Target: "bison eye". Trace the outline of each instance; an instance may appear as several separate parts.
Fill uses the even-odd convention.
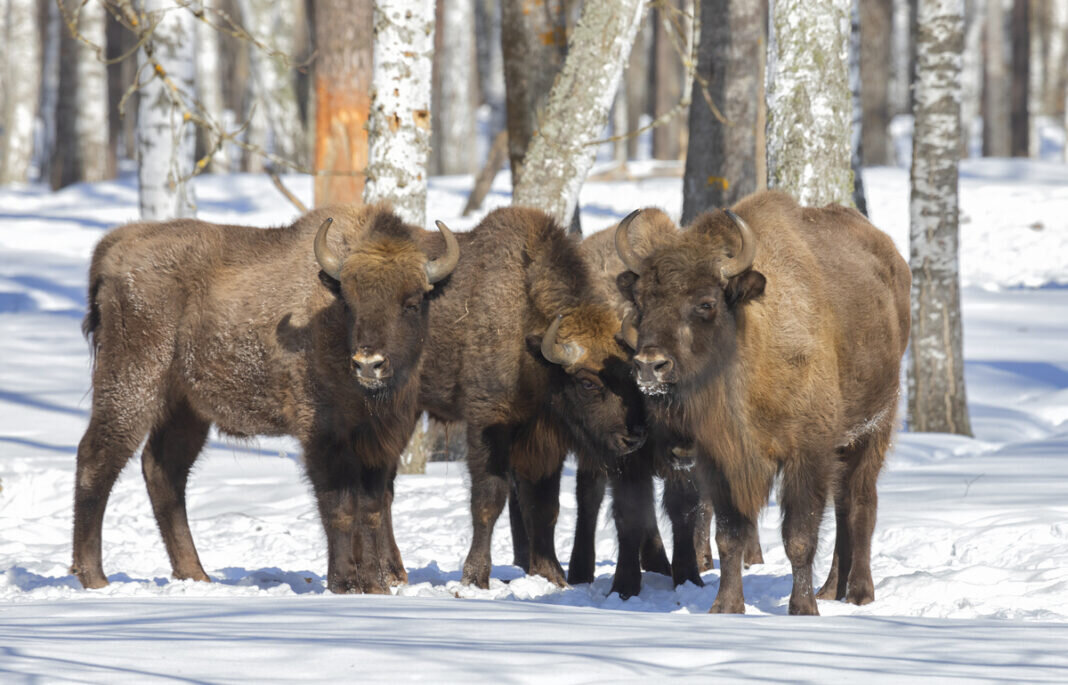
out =
[[[703,300],[695,305],[694,310],[696,315],[702,318],[709,318],[714,315],[716,307],[715,301],[709,300]]]
[[[406,301],[403,305],[403,311],[407,314],[411,314],[418,313],[420,309],[421,298],[417,300],[413,298]]]

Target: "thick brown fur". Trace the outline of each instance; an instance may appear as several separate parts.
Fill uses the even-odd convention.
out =
[[[193,545],[185,509],[185,482],[213,423],[229,435],[292,435],[300,441],[328,539],[328,589],[337,592],[388,592],[388,584],[407,578],[392,532],[389,512],[397,460],[412,431],[418,410],[418,379],[428,320],[426,258],[419,246],[423,231],[405,224],[386,205],[361,207],[337,206],[314,210],[286,228],[270,229],[216,225],[190,219],[126,225],[107,234],[96,248],[90,269],[89,310],[83,327],[95,351],[93,407],[89,426],[79,446],[75,494],[73,571],[86,588],[107,585],[101,562],[101,526],[107,498],[116,477],[147,434],[142,459],[144,477],[176,578],[208,580]],[[328,244],[343,261],[338,281],[322,272],[312,247],[317,231],[327,217],[334,218]],[[371,349],[387,355],[393,374],[386,380],[357,378],[353,354]]]
[[[740,248],[739,231],[728,216],[719,211],[702,214],[686,231],[666,237],[643,257],[639,277],[629,272],[618,284],[640,309],[638,358],[660,364],[657,381],[646,386],[653,422],[682,439],[693,439],[716,507],[717,539],[723,572],[714,611],[742,612],[741,555],[776,474],[782,474],[783,539],[795,573],[790,613],[817,613],[810,576],[825,499],[834,494],[839,522],[834,567],[821,595],[865,604],[875,597],[870,571],[870,543],[876,508],[875,483],[888,446],[898,397],[898,372],[909,334],[909,268],[889,239],[856,211],[836,206],[804,209],[782,192],[761,192],[743,199],[732,209],[753,228],[757,243],[753,267],[725,282],[719,267]]]
[[[463,581],[487,588],[491,569],[490,544],[491,531],[508,497],[510,479],[522,503],[522,532],[529,549],[516,550],[516,563],[561,585],[566,583],[554,549],[553,532],[557,516],[560,475],[567,451],[614,454],[632,451],[644,437],[640,396],[629,379],[627,355],[616,339],[621,321],[596,288],[576,245],[549,215],[534,209],[515,207],[493,211],[470,233],[459,233],[461,259],[456,269],[431,302],[430,335],[421,388],[421,405],[438,419],[467,423],[468,461],[471,476],[473,539],[463,572]],[[562,318],[556,342],[585,351],[575,362],[562,366],[546,360],[540,349],[542,337],[558,315]],[[441,250],[441,238],[427,233],[428,251]]]

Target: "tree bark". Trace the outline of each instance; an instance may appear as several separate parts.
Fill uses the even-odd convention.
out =
[[[5,50],[3,82],[4,96],[0,109],[3,133],[0,143],[0,184],[28,181],[31,163],[33,158],[34,126],[39,97],[41,47],[37,3],[33,0],[7,0]]]
[[[699,39],[697,72],[692,87],[692,98],[689,114],[689,134],[683,189],[682,224],[688,224],[700,213],[718,207],[729,206],[757,189],[757,133],[760,86],[763,76],[759,69],[761,54],[766,49],[760,3],[749,0],[700,0],[701,35]],[[703,79],[708,85],[708,93],[704,93]],[[717,111],[710,108],[709,98]]]
[[[62,0],[65,19],[74,25],[61,27],[58,97],[56,112],[56,138],[50,165],[51,186],[55,190],[77,182],[104,180],[113,176],[114,169],[108,166],[108,148],[107,75],[106,68],[95,51],[73,35],[72,28],[88,41],[102,49],[106,44],[105,8],[97,2],[83,3],[79,0]]]
[[[892,0],[892,18],[891,41],[892,46],[890,82],[888,94],[889,117],[911,113],[911,90],[912,78],[910,56],[912,49],[912,33],[911,4],[910,0]]]
[[[432,101],[432,135],[430,169],[432,175],[472,174],[477,164],[475,122],[475,106],[477,98],[477,86],[474,0],[437,0]]]
[[[185,119],[189,110],[177,101],[172,89],[177,89],[185,102],[191,102],[195,92],[194,17],[190,11],[181,7],[173,0],[144,0],[145,22],[156,27],[140,52],[140,61],[144,66],[142,73],[154,75],[141,87],[138,116],[138,167],[140,215],[143,220],[152,221],[195,216],[196,206],[193,184],[195,133],[193,124]]]
[[[38,180],[50,179],[51,160],[55,145],[59,76],[59,60],[61,31],[66,30],[62,25],[57,2],[42,2],[39,15],[41,24],[42,48],[42,68],[39,98],[38,117],[40,121],[39,135],[36,140],[33,163],[38,171]]]
[[[1012,33],[1011,48],[1012,60],[1010,125],[1011,129],[1011,155],[1015,157],[1026,157],[1030,155],[1029,136],[1030,130],[1029,99],[1028,95],[1030,83],[1029,71],[1031,62],[1030,45],[1030,0],[1015,0],[1012,15]]]
[[[851,15],[849,82],[852,104],[851,139],[851,167],[853,174],[853,202],[858,211],[868,216],[862,170],[865,151],[864,128],[865,112],[862,103],[862,71],[863,53],[861,43],[862,29],[859,0],[853,0]],[[885,91],[885,86],[881,89]]]
[[[987,0],[986,12],[983,111],[983,156],[1008,157],[1011,153],[1009,86],[1008,82],[1003,8],[1001,0]]]
[[[912,311],[911,352],[908,378],[910,430],[971,435],[965,391],[959,284],[958,163],[960,129],[959,106],[959,84],[963,38],[962,0],[919,0],[916,101],[910,204],[910,265],[912,273]]]
[[[541,208],[564,225],[575,211],[581,186],[593,163],[597,149],[590,144],[604,130],[612,101],[620,83],[624,63],[630,51],[642,14],[642,0],[586,0],[569,45],[568,57],[552,90],[541,125],[531,141],[520,180],[513,192],[513,204]]]
[[[223,112],[225,108],[222,85],[222,72],[220,68],[221,53],[220,48],[219,32],[202,20],[196,23],[196,74],[197,96],[203,106],[204,114],[210,121],[222,126],[224,121]],[[224,173],[230,170],[230,161],[224,148],[220,146],[214,150],[205,170],[214,173]],[[210,131],[198,130],[198,136],[202,138],[201,152],[205,153],[217,143],[208,139]],[[200,6],[208,13],[219,6],[221,0],[200,0]]]
[[[491,113],[489,125],[491,131],[502,131],[505,126],[505,89],[501,37],[501,4],[493,0],[476,0],[476,50],[478,57],[478,76],[480,103],[489,106]]]
[[[692,27],[684,17],[688,14],[687,5],[692,6],[694,0],[665,0],[653,11],[654,31],[654,43],[655,77],[653,82],[654,118],[660,116],[674,108],[681,99],[684,87],[686,69],[683,60],[688,57],[690,52],[687,47],[692,39]],[[684,140],[688,138],[686,131],[684,113],[680,113],[653,129],[652,140],[652,155],[654,159],[669,160],[681,159],[684,148]],[[711,21],[718,21],[717,15],[710,15]]]
[[[886,0],[860,0],[860,89],[861,95],[863,164],[867,166],[886,165],[890,163],[889,114],[889,92],[891,55],[890,44],[892,21],[892,4]]]
[[[980,133],[980,115],[982,96],[982,81],[983,47],[982,43],[986,16],[985,0],[965,0],[965,34],[962,58],[961,93],[961,120],[962,124],[961,147],[961,157],[971,156],[971,142]]]
[[[850,21],[850,0],[771,0],[767,81],[768,122],[767,127],[768,185],[794,195],[802,205],[819,206],[834,202],[853,207],[854,180],[850,162],[852,107],[848,79],[848,64]]]
[[[373,25],[372,0],[321,0],[315,3],[315,32],[317,55],[315,67],[315,140],[313,165],[316,172],[329,172],[315,177],[314,200],[316,207],[334,203],[361,203],[365,182],[363,173],[367,165],[367,126],[369,114],[373,58]]]
[[[642,124],[642,117],[650,114],[650,58],[653,30],[652,22],[646,19],[639,27],[629,58],[624,77],[624,84],[627,101],[627,124],[628,132],[638,131]],[[638,159],[641,153],[640,149],[641,137],[636,134],[627,138],[627,154],[629,159]]]

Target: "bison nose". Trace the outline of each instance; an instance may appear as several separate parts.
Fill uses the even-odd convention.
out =
[[[639,383],[664,383],[673,380],[674,361],[662,351],[657,348],[646,347],[634,359]]]
[[[391,377],[393,373],[388,357],[379,352],[373,352],[361,350],[352,356],[352,365],[358,377],[369,380],[373,379],[380,380]]]
[[[620,436],[620,443],[623,451],[628,453],[637,450],[644,444],[645,440],[644,434],[633,433]]]

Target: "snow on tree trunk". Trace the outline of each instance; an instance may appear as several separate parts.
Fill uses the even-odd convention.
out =
[[[40,78],[40,33],[38,29],[37,3],[33,0],[7,0],[7,11],[4,70],[3,80],[5,95],[0,111],[3,119],[3,136],[0,140],[0,184],[27,181],[33,156],[34,125],[38,101]]]
[[[434,0],[376,0],[374,7],[374,65],[371,94],[371,112],[369,122],[369,158],[363,200],[367,203],[383,200],[391,201],[397,213],[407,222],[421,226],[425,224],[427,181],[427,166],[431,130],[430,111],[431,80],[435,10]]]
[[[1002,0],[987,0],[986,7],[987,11],[985,33],[983,124],[983,152],[984,156],[1007,157],[1011,152],[1009,85],[1008,81],[1004,14]]]
[[[113,175],[108,163],[108,100],[106,67],[95,51],[73,35],[69,26],[62,26],[60,32],[59,81],[56,114],[56,138],[50,165],[51,186],[56,189],[78,182],[103,180]],[[84,39],[101,48],[106,44],[105,9],[99,2],[83,3],[79,0],[62,0],[65,15]]]
[[[760,55],[765,49],[761,4],[750,0],[701,0],[699,16],[701,20],[697,70],[692,87],[692,98],[689,114],[689,134],[683,189],[682,223],[687,224],[703,211],[730,205],[756,189],[757,127],[761,80],[764,76],[759,72]],[[725,122],[710,107],[703,91],[702,78],[708,85],[708,95]]]
[[[221,127],[223,123],[224,103],[222,85],[223,76],[218,68],[221,55],[219,40],[219,31],[204,21],[197,21],[196,26],[196,82],[197,96],[203,108],[203,113],[208,119]],[[216,174],[228,171],[230,166],[224,146],[220,145],[213,153],[206,170]],[[200,0],[199,4],[210,17],[212,10],[218,8],[221,0]],[[217,144],[217,141],[209,141],[209,145]],[[201,132],[210,136],[210,132]]]
[[[767,135],[768,185],[794,195],[802,205],[819,206],[834,202],[853,207],[854,180],[850,162],[851,152],[852,102],[849,86],[848,67],[851,0],[772,0],[769,4],[769,46],[767,70]]]
[[[238,0],[246,27],[252,35],[269,48],[270,52],[250,44],[250,67],[251,113],[248,139],[250,143],[285,160],[302,165],[305,159],[305,141],[291,68],[287,62],[293,56],[295,45],[293,0],[285,2],[277,0]],[[262,154],[250,151],[246,153],[245,169],[257,172],[264,170],[265,162]]]
[[[980,122],[979,118],[983,87],[982,78],[982,42],[985,23],[985,0],[965,0],[965,34],[962,61],[961,90],[961,119],[962,125],[961,148],[961,157],[971,156],[971,142],[980,132]]]
[[[582,184],[594,160],[596,148],[590,144],[604,131],[611,105],[620,83],[624,64],[630,51],[642,14],[642,0],[586,0],[579,20],[573,31],[564,65],[550,93],[546,110],[528,148],[521,177],[513,192],[513,204],[539,208],[554,216],[560,224],[566,224],[574,212]]]
[[[448,175],[473,173],[477,167],[475,120],[476,89],[478,81],[476,71],[474,1],[470,0],[439,0],[437,27],[435,37],[434,67],[435,71],[432,112],[432,140],[431,173]]]
[[[890,83],[892,4],[886,0],[859,0],[860,26],[859,51],[859,72],[861,107],[854,103],[854,118],[862,117],[862,153],[864,166],[886,165],[890,163],[889,114],[888,96]]]
[[[912,275],[912,314],[911,347],[908,381],[910,430],[971,435],[964,383],[960,307],[958,245],[958,171],[961,50],[963,46],[963,0],[920,0],[918,10],[917,69],[910,205],[910,264]]]
[[[189,10],[179,7],[175,0],[144,0],[144,10],[149,24],[157,26],[139,54],[140,63],[146,64],[142,74],[155,74],[141,87],[138,114],[138,167],[140,212],[143,221],[195,216],[195,199],[191,178],[194,168],[195,125],[185,119],[188,111],[178,100],[190,102],[194,92],[195,60],[194,56],[195,38],[194,16]]]
[[[315,177],[314,190],[315,205],[320,206],[335,203],[360,203],[366,182],[362,173],[367,165],[368,139],[366,128],[369,114],[373,56],[372,0],[319,0],[314,7],[316,53],[315,72],[315,125],[314,168],[319,174]]]

